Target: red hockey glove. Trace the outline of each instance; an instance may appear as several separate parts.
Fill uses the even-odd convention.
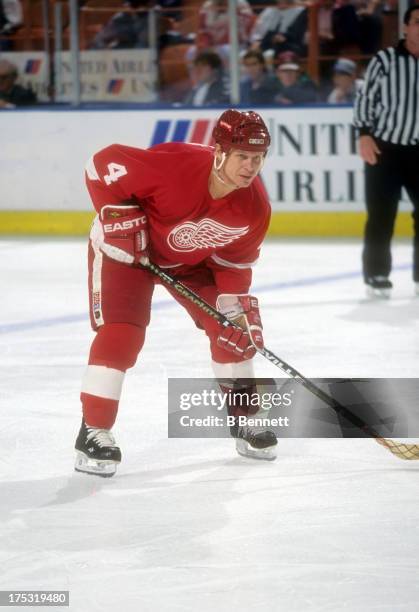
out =
[[[264,342],[262,332],[262,325],[258,305],[258,301],[256,297],[250,295],[240,296],[224,295],[219,296],[217,300],[217,309],[233,322],[240,326],[242,329],[231,327],[223,328],[217,339],[217,344],[221,347],[236,354],[246,359],[252,358],[256,354],[256,349],[260,349],[264,347]]]
[[[147,227],[147,219],[143,211],[137,205],[108,205],[103,207],[100,214],[100,218],[103,231],[103,240],[100,245],[100,250],[109,257],[120,262],[128,264],[138,264],[142,258],[147,257],[148,234]]]

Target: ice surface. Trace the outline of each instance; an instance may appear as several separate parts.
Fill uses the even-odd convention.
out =
[[[419,464],[399,461],[371,440],[285,440],[279,443],[276,463],[253,462],[236,456],[231,440],[167,440],[167,377],[211,377],[206,340],[162,287],[158,288],[146,345],[137,366],[128,374],[115,430],[124,458],[116,477],[106,480],[73,473],[73,443],[79,427],[79,386],[92,336],[86,314],[85,243],[78,240],[6,240],[0,242],[1,305],[0,506],[0,589],[69,589],[71,612],[119,612],[302,611],[398,612],[419,609],[418,526]],[[394,297],[388,302],[367,302],[359,271],[360,243],[305,241],[270,242],[263,250],[260,264],[255,270],[253,291],[260,297],[267,346],[309,377],[418,377],[419,298],[413,296],[410,243],[394,244]],[[279,376],[277,369],[258,356],[255,367],[259,376]]]

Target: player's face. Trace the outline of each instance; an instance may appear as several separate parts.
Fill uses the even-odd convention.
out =
[[[224,175],[227,180],[238,188],[246,187],[250,185],[261,169],[264,159],[264,154],[259,152],[254,153],[238,149],[234,149],[228,154],[222,170]]]

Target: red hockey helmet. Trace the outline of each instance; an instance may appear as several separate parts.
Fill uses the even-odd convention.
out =
[[[219,118],[213,130],[213,137],[216,143],[220,144],[224,152],[228,152],[232,148],[236,148],[252,152],[259,152],[266,153],[270,145],[271,139],[267,128],[262,118],[258,113],[251,111],[242,112],[230,109],[224,112]]]

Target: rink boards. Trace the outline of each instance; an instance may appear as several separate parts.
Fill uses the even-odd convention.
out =
[[[0,152],[0,178],[3,196],[0,203],[0,234],[82,235],[87,233],[93,216],[91,203],[84,185],[83,169],[86,161],[97,150],[116,142],[143,148],[170,141],[210,144],[212,128],[221,109],[140,110],[135,108],[68,110],[49,107],[0,113],[0,127],[4,142]],[[365,216],[363,195],[364,185],[363,165],[357,153],[355,132],[352,126],[352,109],[347,107],[269,108],[257,109],[268,124],[272,137],[272,144],[262,175],[273,209],[270,236],[358,236],[362,234]],[[402,200],[395,233],[401,236],[411,236],[410,202]]]

